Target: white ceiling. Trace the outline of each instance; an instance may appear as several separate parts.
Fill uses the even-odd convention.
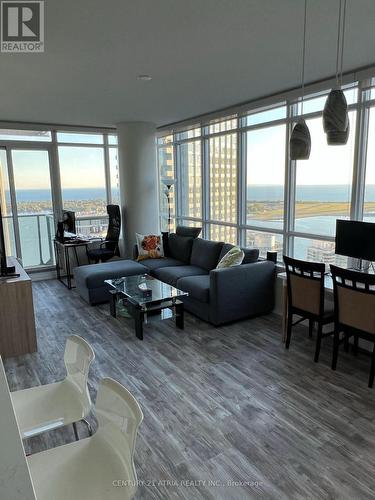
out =
[[[0,120],[105,126],[112,126],[121,121],[138,120],[155,122],[159,126],[297,86],[300,82],[303,0],[46,0],[46,50],[44,54],[0,54]],[[306,82],[332,76],[335,67],[338,0],[308,0]],[[375,0],[348,0],[344,69],[349,70],[375,63],[375,38],[374,34]],[[152,82],[137,81],[137,74],[151,74]]]

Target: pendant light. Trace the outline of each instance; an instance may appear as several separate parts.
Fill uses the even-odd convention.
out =
[[[327,98],[323,112],[323,127],[327,137],[327,141],[328,145],[346,145],[349,134],[349,121],[346,98],[341,88],[342,86],[343,60],[345,31],[346,9],[346,0],[339,0],[338,30],[337,39],[336,64],[336,86],[331,91]]]
[[[307,5],[307,0],[305,0],[304,13],[303,47],[302,68],[301,80],[302,84],[301,117],[295,125],[292,132],[290,140],[290,160],[301,160],[309,158],[311,149],[311,138],[309,130],[305,121],[302,117],[303,115],[304,87],[305,58],[306,36]]]

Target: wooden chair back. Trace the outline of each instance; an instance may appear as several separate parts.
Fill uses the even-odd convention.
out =
[[[330,267],[332,275],[334,290],[335,314],[335,324],[361,331],[375,336],[375,275],[345,269],[332,265]]]
[[[285,256],[283,256],[286,269],[287,279],[287,283],[288,303],[290,308],[313,316],[320,317],[324,315],[324,283],[325,265],[321,263],[308,262]]]

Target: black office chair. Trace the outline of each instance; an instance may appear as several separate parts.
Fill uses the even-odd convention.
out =
[[[117,205],[107,205],[107,211],[109,218],[109,223],[106,238],[100,245],[98,249],[88,250],[87,254],[89,259],[89,262],[94,261],[94,263],[105,262],[115,256],[120,256],[119,245],[118,245],[121,227],[121,218],[120,207]]]

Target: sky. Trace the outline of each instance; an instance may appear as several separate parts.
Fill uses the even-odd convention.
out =
[[[88,188],[105,187],[104,160],[103,148],[73,148],[60,146],[59,149],[59,155],[60,171],[62,188],[79,188],[86,187]],[[12,150],[12,156],[13,166],[16,189],[50,189],[50,180],[48,156],[48,151],[18,150]],[[5,157],[0,155],[0,161],[4,162]]]
[[[351,126],[348,143],[344,146],[327,146],[321,116],[306,121],[311,135],[312,148],[309,160],[297,161],[296,185],[349,185],[352,181],[356,112],[352,111],[349,116]],[[247,185],[284,185],[286,125],[275,125],[247,132]],[[96,188],[105,186],[103,147],[75,147],[59,146],[59,159],[62,188]],[[48,156],[47,151],[31,151],[13,150],[12,154],[16,187],[18,189],[50,189],[50,182]],[[375,108],[372,108],[370,114],[366,180],[367,184],[375,184],[375,139]],[[248,116],[248,125],[267,119],[277,119],[285,117],[285,106],[276,109]],[[320,97],[304,103],[304,111],[313,111],[322,107],[325,98]],[[115,165],[114,158],[111,154],[111,166]],[[115,152],[114,148],[109,151]]]
[[[309,160],[301,160],[297,162],[297,184],[304,185],[325,185],[350,184],[352,180],[353,157],[354,151],[354,135],[355,125],[351,126],[348,142],[345,146],[327,146],[326,136],[323,130],[322,117],[310,119],[306,122],[309,128],[311,137],[311,152]],[[286,128],[284,124],[261,129],[257,129],[247,133],[247,179],[248,185],[279,185],[284,183],[285,167],[285,140]],[[354,112],[350,112],[350,122],[354,123]],[[375,171],[369,177],[375,182]]]

